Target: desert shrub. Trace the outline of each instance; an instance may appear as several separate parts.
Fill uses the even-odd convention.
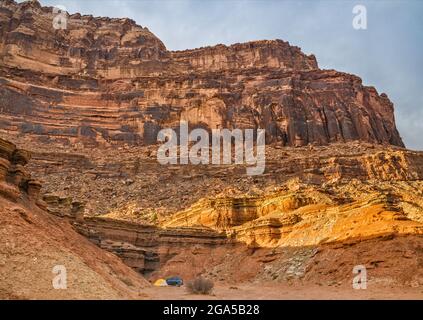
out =
[[[202,277],[198,277],[193,280],[189,281],[186,286],[188,291],[189,292],[193,294],[209,294],[213,291],[214,283],[210,280],[206,279]]]

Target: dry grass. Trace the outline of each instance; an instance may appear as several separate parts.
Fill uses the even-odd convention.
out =
[[[213,290],[214,284],[211,280],[206,279],[202,277],[198,277],[193,280],[188,282],[186,286],[188,291],[193,294],[202,294],[206,295],[211,294],[212,290]]]

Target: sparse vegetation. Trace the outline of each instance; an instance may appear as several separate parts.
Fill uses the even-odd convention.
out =
[[[202,294],[206,295],[211,294],[212,291],[214,286],[214,283],[210,280],[203,277],[198,277],[193,280],[189,281],[186,286],[189,293],[196,294]]]

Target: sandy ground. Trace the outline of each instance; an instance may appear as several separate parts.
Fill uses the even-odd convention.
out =
[[[306,285],[264,284],[241,284],[236,286],[227,286],[217,285],[214,289],[212,295],[193,295],[188,293],[185,287],[152,287],[141,290],[151,299],[158,300],[194,300],[201,299],[224,300],[234,300],[238,299],[249,300],[264,300],[268,299],[273,300],[321,299],[326,300],[349,299],[367,300],[380,299],[414,299],[423,300],[423,288],[401,287],[369,287],[365,289],[358,290],[351,287],[343,286],[336,287],[332,286]]]

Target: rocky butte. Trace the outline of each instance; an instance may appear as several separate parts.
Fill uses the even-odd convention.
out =
[[[315,57],[282,40],[267,40],[170,52],[153,33],[129,19],[117,19],[76,14],[68,15],[67,30],[52,28],[53,10],[34,1],[18,3],[6,0],[0,2],[0,192],[0,234],[6,245],[0,247],[0,298],[156,298],[159,293],[146,282],[162,277],[179,275],[188,280],[202,274],[216,282],[217,298],[254,298],[257,293],[250,285],[256,280],[267,298],[279,298],[288,284],[291,292],[304,289],[313,297],[360,297],[351,288],[353,266],[363,265],[368,268],[369,283],[366,297],[420,297],[423,283],[423,152],[406,150],[395,125],[393,105],[387,95],[367,86],[355,75],[319,68]],[[252,177],[246,176],[244,165],[160,165],[157,160],[157,133],[164,128],[178,129],[180,121],[187,121],[191,129],[266,129],[266,168],[264,174]],[[51,287],[51,271],[58,259],[78,276],[71,279],[72,290],[54,291]],[[177,289],[169,298],[191,298]],[[34,281],[30,287],[22,280],[24,274]]]

